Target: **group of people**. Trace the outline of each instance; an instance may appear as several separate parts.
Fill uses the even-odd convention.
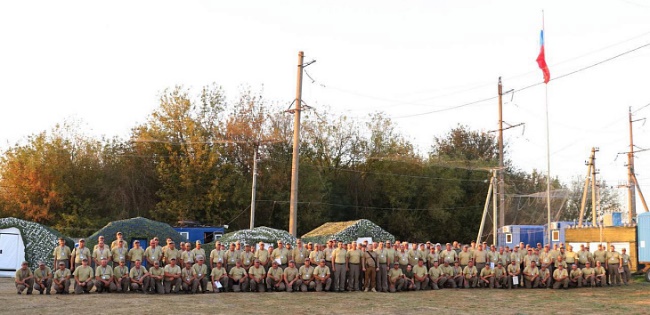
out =
[[[223,292],[334,291],[392,292],[452,288],[549,288],[562,289],[627,284],[630,280],[630,257],[623,248],[620,254],[612,244],[608,252],[601,244],[593,253],[583,244],[578,252],[562,244],[550,246],[520,244],[511,248],[472,243],[462,246],[456,242],[444,244],[395,242],[349,243],[331,240],[324,244],[304,244],[298,239],[295,247],[278,240],[276,248],[262,243],[255,246],[238,242],[227,245],[218,242],[208,255],[200,242],[180,244],[179,250],[172,239],[168,238],[165,246],[160,246],[158,238],[153,238],[144,250],[136,239],[130,250],[120,231],[109,247],[101,235],[93,251],[85,246],[85,239],[80,239],[79,246],[72,250],[66,246],[63,237],[54,251],[54,271],[43,262],[32,272],[25,261],[16,273],[15,280],[18,294],[32,294],[33,289],[49,295],[53,287],[55,294],[68,294],[73,286],[75,294],[90,293],[93,287],[97,293],[120,292],[141,292],[146,294]],[[146,260],[147,268],[142,265]]]

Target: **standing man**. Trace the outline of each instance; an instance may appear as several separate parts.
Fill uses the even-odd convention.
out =
[[[191,250],[193,261],[195,261],[196,257],[199,256],[206,257],[206,255],[205,250],[201,248],[201,241],[199,240],[198,239],[195,243],[195,248]]]
[[[593,257],[591,256],[591,252],[589,252],[589,250],[585,248],[585,245],[580,245],[581,249],[578,253],[578,268],[582,269],[586,267],[586,263],[589,262],[592,266],[593,264]]]
[[[45,290],[46,295],[50,295],[50,292],[52,284],[52,278],[53,274],[51,269],[44,264],[46,263],[40,260],[39,266],[33,273],[35,281],[34,284],[34,288],[39,291],[41,296]]]
[[[215,244],[215,249],[212,250],[210,254],[210,267],[211,269],[215,268],[218,262],[221,261],[222,265],[225,260],[225,253],[221,250],[221,246],[220,242],[217,241]]]
[[[135,239],[134,243],[134,247],[129,250],[128,253],[128,258],[131,263],[130,266],[135,266],[136,262],[136,261],[140,261],[140,265],[143,260],[145,256],[144,255],[144,251],[140,246],[140,241]]]
[[[446,261],[449,264],[453,264],[457,259],[457,252],[453,249],[451,244],[450,243],[446,243],[446,249],[442,252],[441,257],[443,265]]]
[[[242,267],[247,270],[249,270],[253,264],[255,259],[254,254],[251,250],[251,245],[249,244],[245,244],[244,249],[244,250],[240,255],[240,259],[242,263]]]
[[[364,282],[364,292],[368,292],[371,287],[372,292],[376,292],[376,285],[377,273],[379,269],[377,261],[377,253],[372,250],[366,250],[363,255],[362,260],[362,269],[365,275]]]
[[[619,253],[615,249],[615,245],[610,245],[610,251],[606,253],[606,257],[608,264],[609,282],[612,286],[615,284],[620,287],[622,281],[621,278],[621,273],[619,272],[619,268],[623,268],[623,262],[621,257]]]
[[[75,281],[75,294],[89,293],[93,287],[93,283],[94,273],[92,269],[88,264],[88,258],[82,258],[82,265],[76,268],[73,274]]]
[[[116,234],[116,240],[114,240],[111,244],[110,248],[111,250],[117,247],[122,247],[126,250],[128,251],[128,246],[127,241],[124,240],[122,232],[119,232],[119,230]],[[121,240],[121,244],[120,242]]]
[[[198,291],[199,285],[201,290],[200,293],[204,293],[208,292],[208,271],[207,266],[204,262],[204,256],[197,256],[197,263],[192,266],[193,274],[195,280],[192,289],[193,293],[200,292]]]
[[[347,257],[347,250],[343,246],[343,244],[340,240],[338,243],[338,248],[333,251],[332,256],[333,267],[334,275],[334,292],[342,292],[345,290],[346,274],[348,262]]]
[[[125,260],[121,259],[118,264],[113,270],[114,278],[118,293],[119,292],[127,293],[130,285],[129,270],[125,264]]]
[[[165,264],[169,264],[171,259],[172,258],[176,258],[177,262],[178,262],[180,258],[178,249],[175,248],[175,242],[169,238],[167,246],[164,248],[163,253],[163,260]]]
[[[469,263],[473,258],[473,254],[469,251],[469,247],[466,245],[464,245],[461,252],[459,253],[458,254],[458,260],[462,269],[464,269]]]
[[[326,260],[322,259],[317,267],[314,268],[315,285],[315,289],[318,293],[323,290],[323,285],[325,285],[325,290],[326,292],[330,290],[332,279],[330,278],[331,274],[329,268],[325,265],[325,261]]]
[[[100,260],[100,265],[96,267],[95,274],[95,285],[97,293],[102,293],[115,292],[117,288],[114,282],[113,275],[113,268],[108,265],[108,259],[109,258],[105,257]]]
[[[270,265],[270,256],[267,249],[265,249],[265,243],[263,242],[259,242],[259,248],[255,251],[254,256],[254,258],[260,261],[260,265],[266,268]]]
[[[180,289],[181,285],[181,271],[180,267],[176,265],[176,258],[171,256],[170,260],[170,264],[164,267],[164,283],[165,293],[168,294],[172,292],[174,293],[178,293]]]
[[[378,248],[376,249],[378,266],[379,270],[377,272],[377,291],[382,292],[388,292],[387,274],[392,258],[388,256],[388,254],[384,248],[382,242],[378,242]]]
[[[361,261],[362,253],[357,247],[357,242],[353,240],[351,250],[347,252],[346,257],[347,262],[348,266],[348,273],[349,277],[348,284],[348,289],[351,291],[355,291],[359,290],[360,265]]]
[[[54,284],[55,294],[69,294],[69,288],[71,273],[69,269],[65,268],[64,262],[59,262],[59,268],[55,272],[53,276],[53,280]]]
[[[141,266],[141,260],[137,258],[134,262],[134,266],[131,269],[129,273],[131,291],[134,292],[140,290],[144,293],[147,294],[149,290],[149,279],[148,272],[145,267]]]
[[[281,268],[286,268],[287,264],[290,259],[291,253],[283,246],[283,242],[282,241],[278,241],[278,248],[274,249],[272,253],[271,258],[279,262]]]
[[[111,253],[112,253],[111,257],[113,262],[113,264],[115,267],[119,266],[121,260],[127,260],[128,250],[124,245],[124,241],[120,239],[121,240],[118,240],[116,246],[111,248]]]
[[[332,260],[332,254],[334,250],[334,244],[333,240],[329,240],[326,247],[323,251],[325,260],[326,260],[326,266],[328,266],[332,271],[332,263],[331,258]]]
[[[409,254],[404,246],[404,244],[400,244],[398,249],[400,250],[396,251],[395,258],[396,262],[398,262],[401,270],[402,268],[403,273],[405,273],[408,265],[409,265]]]
[[[479,274],[480,274],[481,270],[485,267],[487,260],[488,259],[487,254],[483,249],[483,245],[478,245],[478,247],[476,251],[474,251],[473,255],[475,267],[476,267]]]
[[[227,272],[229,273],[232,268],[235,267],[236,263],[240,258],[240,254],[236,251],[235,245],[234,243],[230,243],[229,248],[225,255],[227,261],[226,266]]]
[[[629,285],[628,284],[631,278],[631,274],[629,266],[630,258],[630,256],[626,254],[626,249],[624,248],[623,247],[621,256],[623,271],[624,271],[622,274],[623,278],[622,280],[625,285]]]
[[[144,254],[146,259],[149,266],[154,266],[155,261],[160,262],[162,257],[162,252],[161,248],[156,246],[156,242],[153,238],[150,242],[150,246],[145,250]]]
[[[70,268],[71,272],[73,272],[75,268],[81,265],[82,263],[82,259],[84,258],[88,258],[92,257],[92,255],[90,251],[86,246],[85,248],[85,238],[84,240],[83,238],[79,240],[79,246],[72,251],[70,259]]]
[[[58,240],[59,244],[54,250],[53,252],[54,262],[53,268],[57,268],[55,267],[58,266],[59,261],[63,261],[65,264],[66,268],[70,268],[69,262],[71,255],[71,251],[69,247],[65,245],[65,240],[62,236]]]
[[[104,243],[104,239],[105,238],[101,237],[98,239],[98,243],[96,247],[93,252],[93,260],[95,264],[95,266],[100,266],[101,264],[101,260],[106,259],[108,263],[108,260],[112,255],[110,248]]]
[[[598,269],[598,264],[599,262],[601,266],[607,266],[607,252],[601,243],[598,246],[598,250],[596,250],[593,254],[594,260],[596,264],[596,269]],[[606,281],[601,284],[605,286],[608,280],[606,275],[604,278],[605,280]],[[607,268],[604,268],[607,276]]]
[[[296,242],[296,248],[293,249],[291,255],[292,259],[298,264],[304,264],[304,260],[309,257],[309,250],[303,246],[301,239],[297,239]]]
[[[22,294],[25,289],[27,290],[27,295],[31,295],[34,285],[34,276],[31,270],[29,269],[27,260],[22,262],[21,268],[16,271],[15,276],[15,283],[18,295]]]

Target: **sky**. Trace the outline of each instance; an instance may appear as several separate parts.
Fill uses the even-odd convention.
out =
[[[35,134],[70,119],[81,121],[82,131],[95,136],[126,137],[133,126],[144,121],[157,105],[162,90],[179,84],[194,89],[213,83],[221,84],[233,98],[244,85],[263,92],[265,98],[288,106],[295,97],[297,51],[305,51],[305,61],[317,60],[306,69],[302,99],[316,111],[327,111],[367,121],[369,115],[380,110],[393,120],[422,155],[429,151],[435,136],[441,136],[459,124],[483,131],[497,130],[497,81],[502,76],[504,91],[515,91],[504,96],[503,114],[505,123],[525,125],[505,131],[509,159],[521,170],[546,172],[546,110],[548,104],[550,133],[551,175],[566,182],[586,175],[585,163],[592,147],[599,147],[596,162],[600,177],[613,187],[626,182],[626,156],[617,154],[629,149],[628,109],[635,111],[634,120],[650,116],[648,77],[650,66],[650,46],[634,49],[650,43],[650,2],[640,0],[512,1],[469,0],[461,1],[140,1],[0,1],[0,134],[2,150]],[[636,154],[637,176],[650,199],[650,151]],[[539,33],[544,24],[546,56],[552,81],[545,86],[535,60],[539,51]],[[633,128],[636,146],[650,149],[649,125],[640,120]]]

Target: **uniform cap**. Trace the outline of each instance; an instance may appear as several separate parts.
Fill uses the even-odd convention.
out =
[[[85,240],[86,239],[82,238],[78,241],[81,242],[85,242]]]
[[[59,266],[64,265],[65,265],[65,263],[61,261],[60,263],[59,261]]]
[[[323,263],[327,261],[324,259],[320,259],[320,262],[324,262]]]
[[[277,261],[273,260],[272,263],[274,265],[278,265]],[[257,260],[258,262],[260,261],[258,260]]]
[[[46,264],[42,261],[39,261],[38,263],[39,267],[40,265],[44,265]]]
[[[392,265],[400,265],[398,264],[400,263],[396,262]]]
[[[85,257],[81,260],[84,261],[88,261],[88,258]]]
[[[295,263],[295,261],[294,260],[290,260],[289,263]],[[309,258],[306,258],[307,261]],[[275,261],[274,260],[274,262],[275,262]]]
[[[170,260],[176,260],[176,258],[175,257],[171,257]]]
[[[251,245],[249,244],[245,244],[245,247],[251,247]]]
[[[28,265],[28,262],[27,261],[23,261],[22,264],[23,265]]]
[[[201,244],[201,242],[202,241],[198,240],[197,239],[196,244]]]
[[[124,234],[120,231],[119,231],[115,234],[118,235],[122,235]]]

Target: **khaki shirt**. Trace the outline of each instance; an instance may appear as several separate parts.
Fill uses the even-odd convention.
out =
[[[410,265],[415,266],[419,263],[416,262],[420,259],[420,256],[417,250],[410,249],[407,254],[408,256],[408,264],[412,264]]]
[[[557,269],[553,272],[553,278],[556,279],[563,277],[568,277],[568,274],[567,269],[561,269],[563,270]]]
[[[325,259],[325,255],[323,251],[312,251],[309,256],[310,260],[312,264],[317,264],[321,259]]]
[[[112,255],[112,261],[117,262],[118,262],[123,259],[124,260],[126,261],[127,260],[128,250],[122,247],[116,247],[111,250]]]
[[[565,260],[567,264],[573,264],[577,261],[576,260],[578,257],[577,253],[572,251],[569,251],[565,252]]]
[[[303,265],[303,266],[300,267],[299,271],[299,275],[302,280],[310,281],[312,278],[312,276],[314,271],[314,267],[308,267],[308,268]]]
[[[570,274],[569,272],[571,278],[579,278],[583,276],[582,271],[579,269],[574,269],[576,270],[571,270]]]
[[[478,271],[476,267],[475,266],[469,267],[471,266],[466,266],[463,270],[463,274],[467,280],[473,277],[477,276]]]
[[[240,258],[242,265],[245,266],[249,267],[253,264],[254,254],[254,253],[245,251],[241,253]]]
[[[98,266],[96,267],[95,271],[95,275],[103,280],[108,280],[112,279],[113,275],[113,271],[112,267],[107,265],[106,267]]]
[[[568,264],[564,261],[558,262],[560,261],[555,261],[553,264],[556,268],[560,266],[558,265],[561,265],[565,268],[563,269],[568,269]]]
[[[160,261],[162,256],[162,252],[160,247],[152,248],[153,247],[149,247],[145,250],[144,255],[146,258],[147,259],[153,261]]]
[[[499,253],[495,251],[490,251],[487,253],[488,261],[494,263],[496,267],[496,265],[499,260]]]
[[[375,268],[377,267],[376,262],[377,258],[377,254],[375,252],[371,251],[366,251],[364,254],[365,266],[363,267]]]
[[[620,255],[618,252],[614,251],[615,252],[609,251],[606,256],[608,264],[619,264],[620,262]]]
[[[558,256],[560,256],[560,252],[559,250],[551,249],[549,252],[550,257],[554,260],[557,259]]]
[[[111,250],[118,247],[119,245],[119,240],[115,240],[111,243],[110,248]],[[123,242],[122,247],[126,250],[128,251],[128,245],[126,241],[124,239]]]
[[[45,267],[43,270],[39,268],[36,268],[33,273],[34,277],[37,281],[39,281],[49,276],[52,276],[52,272],[50,268],[46,266]]]
[[[457,259],[457,255],[456,251],[452,249],[453,250],[448,251],[446,250],[442,251],[441,255],[443,260],[443,262],[447,262],[451,264],[453,264],[456,259]]]
[[[273,260],[280,259],[280,264],[285,265],[288,261],[291,256],[291,253],[285,248],[277,248],[273,250],[272,255],[271,255]]]
[[[630,255],[625,254],[621,254],[622,264],[624,266],[629,266],[630,259]]]
[[[539,270],[537,267],[533,267],[535,268],[529,266],[524,269],[524,272],[526,279],[530,280],[535,276],[539,276],[540,274]]]
[[[71,276],[71,273],[69,269],[65,268],[63,271],[59,269],[58,269],[54,272],[53,279],[56,279],[61,282],[62,281],[67,280],[65,279]]]
[[[53,254],[55,260],[68,260],[70,259],[71,251],[69,247],[64,245],[64,247],[63,248],[59,246],[58,246],[54,249]]]
[[[196,258],[198,256],[202,256],[204,259],[205,261],[206,255],[205,250],[202,248],[199,249],[195,248],[191,250],[192,256],[194,258]]]
[[[216,265],[220,260],[223,264],[225,261],[225,251],[215,249],[211,251],[210,256],[210,260]]]
[[[192,280],[195,274],[194,275],[194,271],[190,266],[189,270],[187,267],[181,270],[181,279],[186,282]]]
[[[262,249],[264,250],[257,249],[254,255],[254,257],[259,260],[262,265],[266,264],[269,260],[270,255],[267,249]]]
[[[129,272],[128,267],[124,266],[118,266],[114,267],[113,273],[116,278],[121,278],[124,276],[129,276]]]
[[[520,273],[520,266],[517,264],[513,265],[508,265],[507,270],[508,274],[511,275],[515,275],[519,273]]]
[[[400,268],[394,269],[396,268],[391,268],[388,272],[388,277],[389,277],[391,282],[395,282],[404,275],[401,269]]]
[[[168,273],[174,275],[180,275],[181,273],[181,268],[177,265],[171,266],[173,265],[166,265],[164,268],[164,273]]]
[[[281,280],[283,275],[283,271],[282,268],[278,267],[273,267],[268,269],[267,276],[268,276],[275,279]]]
[[[144,250],[140,247],[136,248],[135,247],[131,249],[130,249],[128,253],[129,260],[132,262],[134,262],[137,260],[143,261],[144,254]]]
[[[193,251],[181,251],[180,256],[182,261],[185,262],[194,262],[196,257],[194,255],[192,252]]]
[[[547,267],[547,269],[543,270],[545,269],[539,269],[539,275],[541,279],[545,279],[548,276],[550,276],[550,271]]]
[[[178,260],[180,259],[179,250],[175,248],[173,250],[169,248],[167,248],[164,252],[164,260],[166,263],[170,263],[171,259],[171,258],[175,258]]]
[[[439,266],[442,271],[443,271],[444,275],[445,276],[449,277],[454,275],[454,267],[450,266],[452,265],[447,266],[441,265],[443,266]]]
[[[34,275],[33,274],[32,272],[28,267],[25,271],[21,268],[20,268],[16,271],[15,276],[16,280],[22,281],[27,278]]]
[[[593,255],[595,261],[599,261],[603,264],[604,264],[606,260],[607,252],[603,250],[598,250],[594,252]]]
[[[227,272],[225,268],[221,267],[221,268],[216,267],[212,269],[211,274],[212,277],[215,281],[221,278],[225,275],[227,274]]]
[[[149,270],[149,274],[151,274],[153,276],[164,276],[165,269],[164,271],[164,269],[159,267],[160,268],[151,267]]]
[[[235,280],[239,280],[247,276],[247,273],[245,269],[241,267],[237,267],[235,266],[230,270],[229,275]]]
[[[75,269],[73,275],[78,278],[80,282],[85,282],[94,278],[94,274],[92,269],[89,265],[84,267],[83,265],[76,268]]]
[[[250,276],[252,276],[255,280],[260,281],[263,279],[266,274],[266,271],[264,267],[262,266],[257,267],[253,266],[251,267],[250,267],[248,272]]]
[[[298,275],[299,274],[299,270],[296,268],[294,268],[288,267],[284,269],[283,273],[287,281],[290,282],[294,280]]]
[[[582,269],[582,273],[585,278],[592,275],[595,275],[595,271],[594,268],[586,268],[586,267]]]
[[[348,260],[350,264],[360,264],[362,252],[361,251],[357,249],[358,250],[351,250],[347,252],[346,257]]]
[[[439,253],[435,252],[431,253],[430,251],[426,256],[421,258],[422,259],[427,263],[427,262],[432,266],[434,262],[438,262],[440,261],[440,257]]]
[[[398,251],[397,250],[395,257],[396,261],[401,265],[407,265],[410,263],[409,260],[409,253],[405,251],[404,252]]]
[[[507,274],[507,270],[505,268],[501,267],[502,268],[497,267],[493,269],[492,269],[495,276],[497,278],[504,276]]]
[[[207,265],[205,264],[200,265],[197,263],[198,264],[194,264],[191,268],[193,272],[193,274],[197,276],[198,277],[202,277],[207,275],[208,271]]]
[[[309,256],[309,252],[305,247],[299,248],[297,247],[293,249],[292,253],[292,257],[294,261],[298,264],[303,264],[306,258],[310,257]]]
[[[488,268],[486,267],[481,270],[480,277],[487,277],[493,275],[494,275],[494,269]]]
[[[88,259],[92,257],[92,255],[89,249],[90,248],[84,247],[82,248],[78,247],[73,250],[71,255],[72,255],[76,258],[74,259],[76,264],[81,264],[83,258],[87,258]]]
[[[345,264],[346,262],[347,250],[343,248],[340,249],[338,248],[333,251],[332,256],[333,262],[336,264]]]
[[[600,275],[604,275],[606,272],[604,268],[604,267],[600,266],[602,267],[598,267],[594,268],[595,272],[595,273],[597,276]]]
[[[428,273],[426,266],[423,266],[415,265],[412,270],[415,276],[419,277],[423,277],[427,275]]]
[[[431,267],[428,272],[429,276],[433,279],[436,279],[442,276],[444,276],[444,273],[441,267],[439,266],[437,267],[433,266],[435,267]]]
[[[462,276],[463,274],[463,268],[459,266],[456,266],[452,267],[453,272],[453,276]]]
[[[578,252],[578,260],[580,264],[586,264],[587,262],[591,262],[591,259],[592,257],[591,253],[585,250],[582,250]]]
[[[138,268],[134,266],[135,267],[132,267],[129,273],[129,276],[131,279],[135,279],[136,281],[140,281],[142,278],[143,277],[148,274],[148,272],[144,266],[140,266],[140,268]]]
[[[385,249],[381,249],[377,248],[374,252],[378,255],[376,257],[378,265],[379,264],[387,264],[388,262],[388,254]]]
[[[104,259],[110,260],[112,256],[111,250],[106,245],[102,248],[97,247],[94,251],[92,256],[96,261],[100,261]]]
[[[550,253],[551,252],[542,252],[541,254],[540,252],[539,258],[541,262],[543,265],[547,265],[551,263],[552,261],[552,257]]]
[[[461,251],[458,255],[458,257],[460,265],[466,266],[473,257],[472,253],[468,251],[467,252]]]
[[[326,261],[331,262],[332,254],[332,253],[334,249],[332,248],[326,247],[324,250],[324,256]]]
[[[226,257],[228,265],[232,265],[234,266],[239,258],[238,252],[233,250],[233,251],[230,250],[226,252]]]
[[[475,252],[474,250],[473,256],[475,259],[475,263],[486,263],[487,261],[487,253],[483,250],[480,251],[476,250]]]
[[[314,269],[313,275],[323,278],[326,276],[330,275],[330,270],[328,266],[322,266],[324,267],[318,266],[317,265]]]

